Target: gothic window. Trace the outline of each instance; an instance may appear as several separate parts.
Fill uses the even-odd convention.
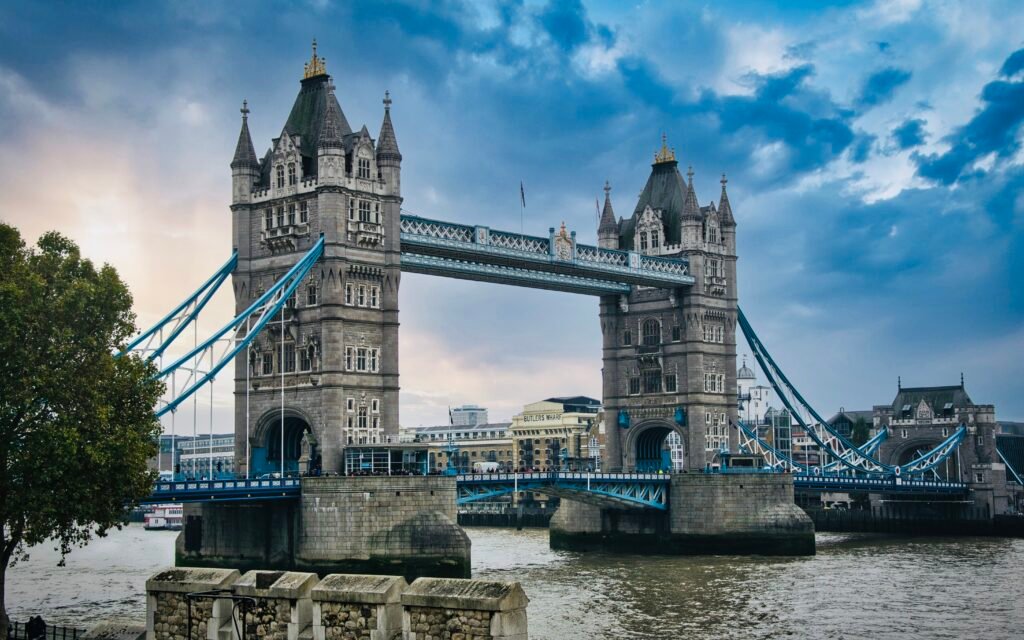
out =
[[[271,208],[265,210],[264,218],[265,224],[265,229],[269,230],[273,228],[274,224],[273,212]]]
[[[284,177],[284,167],[281,165],[277,165],[276,170],[276,176],[277,188],[282,188],[285,186]]]
[[[354,221],[355,219],[355,201],[353,198],[349,198],[348,205],[348,216],[349,220]]]
[[[362,179],[370,179],[370,160],[366,158],[358,158],[358,177]]]
[[[628,329],[623,332],[623,345],[628,346],[632,344],[631,333]]]
[[[644,372],[643,381],[644,394],[657,393],[661,391],[661,370],[650,370]]]
[[[359,218],[360,222],[371,222],[371,206],[369,201],[363,200],[359,200]]]
[[[369,350],[369,362],[368,371],[375,372],[379,371],[379,349],[373,348]]]
[[[716,323],[705,323],[703,327],[703,336],[705,342],[716,343],[724,343],[724,326]]]
[[[284,354],[284,372],[289,373],[295,373],[296,361],[295,345],[286,343],[283,348]]]
[[[380,210],[380,203],[375,201],[374,206],[374,212],[373,221],[376,225],[381,223]]]
[[[375,430],[379,430],[380,426],[380,417],[376,416],[372,418],[372,428]],[[376,437],[374,439],[376,442]]]
[[[313,350],[312,346],[310,346],[300,350],[299,355],[300,355],[299,364],[300,371],[310,371],[312,368],[312,360]]]
[[[641,252],[646,251],[648,247],[648,243],[647,232],[639,232],[639,249]]]
[[[644,346],[657,346],[660,342],[660,323],[654,319],[648,319],[644,321],[642,328],[643,334],[643,342]]]
[[[660,244],[660,235],[656,232],[651,232],[651,249],[655,249],[659,248]]]
[[[346,411],[349,412],[354,412],[355,402],[354,398],[351,398],[351,397],[346,399]]]
[[[371,411],[376,414],[380,412],[380,400],[375,398],[371,400]]]
[[[708,276],[713,278],[722,277],[724,274],[721,269],[720,260],[714,259],[708,259],[706,267],[707,273]]]
[[[263,375],[273,375],[273,354],[269,352],[262,354],[262,371]]]
[[[345,371],[352,371],[354,362],[353,355],[353,347],[345,347]]]
[[[709,243],[715,244],[719,243],[719,230],[717,226],[714,222],[710,222],[707,224],[706,237],[706,241]]]
[[[344,303],[347,305],[353,305],[353,285],[350,283],[346,283],[345,288]]]
[[[677,390],[677,378],[675,374],[670,374],[665,376],[665,391],[669,393],[675,393]]]
[[[359,429],[366,429],[368,426],[368,414],[366,406],[360,406],[358,410],[358,416],[357,425]]]
[[[370,286],[370,308],[379,308],[379,287],[375,286]]]
[[[725,378],[724,374],[706,373],[704,375],[704,393],[725,393]]]
[[[681,327],[678,325],[674,325],[672,328],[672,341],[677,342],[681,341]]]
[[[358,285],[357,305],[361,307],[366,307],[366,285]]]
[[[293,227],[296,223],[296,208],[295,204],[288,204],[288,224]]]
[[[300,204],[300,223],[308,223],[308,201],[302,201]]]
[[[364,373],[367,369],[367,348],[358,348],[356,356],[356,370]]]
[[[311,283],[307,288],[307,306],[315,306],[318,302],[318,291],[316,285]]]
[[[281,227],[285,225],[284,211],[284,207],[277,207],[275,210],[276,216],[277,226]]]
[[[295,163],[288,163],[288,184],[293,187],[297,182],[296,168]]]
[[[629,383],[629,395],[636,395],[640,394],[640,383],[641,381],[639,377],[634,376],[630,378]]]

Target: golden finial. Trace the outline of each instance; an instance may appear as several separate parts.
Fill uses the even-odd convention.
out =
[[[655,164],[659,163],[672,162],[676,161],[674,149],[670,149],[667,145],[667,136],[664,132],[662,135],[662,143],[660,151],[655,156]]]
[[[317,42],[315,37],[312,42],[312,56],[310,61],[304,65],[304,79],[326,74],[326,59],[317,55]]]

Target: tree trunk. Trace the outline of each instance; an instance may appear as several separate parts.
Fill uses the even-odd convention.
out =
[[[6,608],[5,596],[6,590],[6,573],[9,556],[5,555],[5,557],[1,558],[2,562],[0,565],[0,639],[6,640],[8,636],[10,624]]]

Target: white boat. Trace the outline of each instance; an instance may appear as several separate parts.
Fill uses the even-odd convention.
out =
[[[183,507],[179,504],[159,504],[154,506],[153,511],[144,515],[144,528],[147,530],[181,530],[183,521]]]

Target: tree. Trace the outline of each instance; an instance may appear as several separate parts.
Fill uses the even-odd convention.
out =
[[[72,241],[52,231],[40,237],[36,248],[27,248],[16,228],[0,222],[0,525],[0,638],[6,638],[8,623],[4,594],[7,567],[25,556],[27,547],[51,540],[63,555],[125,522],[126,510],[150,492],[156,475],[148,469],[148,460],[156,454],[159,425],[153,409],[164,387],[155,377],[155,367],[134,356],[116,358],[111,354],[135,332],[129,290],[109,264],[97,270]]]

